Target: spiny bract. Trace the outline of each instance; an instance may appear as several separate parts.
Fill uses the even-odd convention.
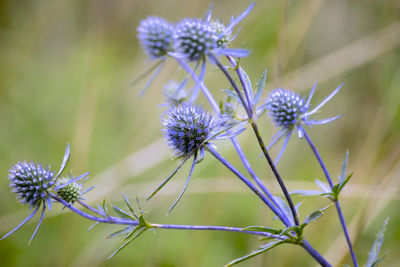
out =
[[[173,26],[169,22],[162,18],[153,16],[149,16],[149,17],[141,21],[137,29],[138,33],[138,38],[140,41],[142,46],[148,55],[152,58],[159,58],[167,54],[172,38]]]
[[[200,150],[200,152],[204,151],[204,145],[212,135],[214,128],[215,130],[216,125],[211,114],[203,110],[203,108],[196,105],[192,106],[185,104],[174,107],[171,107],[166,118],[163,122],[164,124],[164,133],[170,147],[174,150],[177,157],[187,156]]]
[[[174,46],[175,51],[179,56],[188,60],[189,61],[196,61],[202,58],[206,55],[208,51],[218,47],[217,40],[218,42],[218,37],[215,26],[214,28],[211,23],[200,19],[194,18],[187,18],[178,23],[175,29],[173,34]]]
[[[10,185],[12,189],[12,192],[16,193],[18,199],[24,204],[29,203],[33,207],[39,206],[43,202],[47,199],[48,195],[48,191],[54,184],[53,177],[54,179],[54,173],[50,171],[49,166],[47,169],[43,169],[42,165],[31,163],[21,162],[16,164],[10,169],[9,174]]]

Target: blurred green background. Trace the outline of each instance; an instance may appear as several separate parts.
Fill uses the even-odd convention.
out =
[[[0,236],[17,225],[28,213],[27,207],[17,203],[8,186],[7,172],[11,165],[24,159],[59,166],[67,141],[72,143],[72,156],[68,169],[76,175],[90,170],[92,174],[87,185],[99,185],[87,197],[90,204],[100,203],[103,199],[119,204],[122,191],[131,198],[147,196],[178,164],[171,160],[168,148],[162,139],[160,118],[165,109],[159,106],[164,100],[162,94],[163,85],[172,77],[182,77],[183,73],[172,60],[143,97],[138,96],[144,82],[133,88],[128,83],[151,66],[136,40],[136,26],[148,15],[162,16],[175,23],[184,17],[203,16],[212,1],[194,0],[144,1],[122,0],[106,1],[52,0],[18,1],[2,0],[0,6],[0,143]],[[395,0],[335,1],[307,0],[303,1],[258,1],[255,8],[240,25],[242,29],[234,45],[248,48],[254,52],[241,62],[255,84],[264,68],[268,67],[268,91],[280,85],[306,94],[314,82],[319,82],[313,104],[318,103],[343,81],[344,86],[338,95],[318,114],[321,118],[343,113],[343,118],[331,124],[309,130],[332,174],[336,179],[346,149],[350,150],[349,170],[354,171],[353,179],[343,193],[342,205],[360,263],[365,262],[376,233],[386,218],[390,217],[382,252],[389,251],[382,266],[398,266],[400,259],[400,215],[399,211],[400,155],[400,3]],[[48,214],[34,241],[27,245],[38,218],[0,243],[0,266],[220,266],[256,248],[260,243],[255,237],[235,233],[167,231],[148,232],[110,261],[105,258],[121,244],[119,239],[104,239],[116,226],[99,226],[88,233],[89,222],[56,206]],[[223,167],[207,155],[195,172],[187,193],[171,215],[165,216],[167,210],[178,194],[188,171],[187,165],[157,197],[143,205],[149,221],[160,223],[223,225],[242,227],[250,225],[279,225],[258,199]],[[279,168],[290,189],[316,189],[314,178],[325,179],[305,141],[292,138]],[[310,242],[336,266],[350,262],[335,210],[331,208],[323,217],[308,228],[305,233]],[[315,262],[301,248],[285,245],[244,263],[240,266],[315,266]],[[239,139],[258,174],[275,193],[280,192],[260,153],[251,131],[246,131]],[[225,1],[214,1],[214,15],[227,22],[232,14],[237,15],[252,2],[243,0]],[[209,68],[205,84],[222,100],[221,90],[229,86],[219,73]],[[296,202],[302,201],[301,218],[329,203],[326,199],[295,197]],[[230,143],[225,141],[216,143],[221,153],[243,170]],[[265,140],[269,140],[276,130],[265,116],[258,121]],[[279,149],[273,149],[272,153],[275,157]],[[206,103],[202,95],[199,102]]]

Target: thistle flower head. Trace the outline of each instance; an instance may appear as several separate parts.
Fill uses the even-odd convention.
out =
[[[21,203],[25,204],[28,203],[33,207],[40,206],[48,197],[48,193],[54,184],[53,178],[54,176],[54,172],[51,172],[49,166],[46,170],[40,165],[32,163],[21,162],[14,165],[9,171],[9,176],[10,184],[12,191],[17,195],[17,199],[20,199]]]
[[[218,37],[216,29],[210,22],[201,19],[193,18],[188,18],[183,20],[177,24],[173,33],[174,48],[176,52],[179,56],[188,60],[189,61],[196,61],[202,58],[211,50],[218,47],[217,40],[218,42]]]
[[[16,231],[35,216],[35,215],[41,206],[42,210],[40,218],[35,230],[29,242],[31,242],[36,234],[44,218],[46,209],[51,209],[52,197],[54,196],[51,191],[57,188],[55,184],[58,178],[65,168],[69,159],[70,151],[70,145],[68,144],[59,170],[57,174],[51,171],[50,167],[43,169],[42,165],[38,164],[22,162],[15,164],[9,171],[10,188],[12,188],[12,192],[16,193],[18,199],[24,204],[29,203],[33,210],[27,218],[23,220],[20,224],[5,235],[0,238],[0,241],[7,237]]]
[[[69,203],[73,203],[82,197],[82,186],[80,183],[76,182],[69,182],[75,178],[71,174],[69,178],[65,177],[62,178],[58,180],[58,184],[57,195],[63,199],[65,201]]]
[[[281,89],[276,89],[269,93],[266,103],[266,107],[269,115],[276,125],[280,127],[289,128],[293,127],[298,121],[302,114],[308,109],[308,105],[305,103],[305,99],[298,94],[290,90],[279,88]]]
[[[333,92],[314,108],[310,111],[310,102],[316,87],[316,83],[309,94],[307,101],[298,94],[290,90],[284,89],[276,89],[270,92],[265,105],[259,110],[267,109],[270,117],[277,126],[282,128],[272,139],[268,149],[269,149],[285,136],[285,141],[279,154],[275,162],[276,165],[283,154],[294,128],[297,128],[298,137],[302,138],[304,134],[303,124],[308,126],[325,124],[333,121],[341,117],[342,115],[326,119],[316,120],[310,119],[310,116],[314,114],[331,99],[340,89],[342,85],[336,88]]]
[[[187,156],[197,152],[198,151],[202,152],[206,143],[210,138],[212,136],[216,126],[214,119],[211,114],[203,110],[203,108],[195,105],[193,106],[184,104],[170,108],[166,119],[164,119],[164,133],[170,147],[174,150],[177,157]]]
[[[152,58],[159,58],[167,54],[172,39],[173,25],[164,19],[159,17],[149,16],[149,17],[141,21],[137,29],[138,37],[140,41],[142,46],[147,54]]]

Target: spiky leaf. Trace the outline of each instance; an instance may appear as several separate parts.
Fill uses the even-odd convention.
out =
[[[234,265],[247,260],[251,258],[267,251],[279,245],[291,242],[288,240],[281,240],[279,241],[274,241],[262,246],[261,248],[254,251],[240,258],[238,258],[228,263],[225,267],[233,266]]]
[[[262,94],[266,81],[267,69],[265,69],[260,79],[257,84],[257,87],[256,92],[254,96],[253,101],[254,105],[257,105],[260,100]]]

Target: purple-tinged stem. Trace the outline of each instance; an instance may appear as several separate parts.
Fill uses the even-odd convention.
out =
[[[203,230],[217,231],[236,232],[249,234],[261,236],[270,237],[277,239],[284,239],[287,237],[275,235],[269,233],[256,231],[247,231],[242,228],[221,226],[212,226],[190,225],[184,225],[162,224],[158,224],[148,223],[149,228],[166,229],[194,230]],[[67,208],[84,218],[97,222],[110,224],[127,225],[137,226],[139,224],[137,221],[117,218],[112,216],[104,218],[97,217],[86,213],[78,209],[71,204],[65,201],[61,198],[53,194],[49,194],[53,199],[59,202]],[[80,204],[92,211],[95,212],[94,208],[82,201],[80,201]]]
[[[286,217],[285,213],[282,209],[281,205],[277,202],[275,198],[272,194],[262,182],[251,167],[249,162],[244,154],[244,153],[240,145],[235,137],[234,136],[231,140],[239,155],[245,167],[257,184],[265,194],[279,210],[279,212],[284,216],[282,217]]]
[[[247,108],[250,114],[249,115],[250,118],[253,118],[253,109],[252,102],[251,98],[254,96],[250,96],[249,92],[251,91],[249,90],[248,89],[242,73],[241,71],[242,69],[238,63],[237,63],[233,57],[229,56],[227,56],[227,57],[230,62],[232,66],[235,70],[238,76],[242,86],[244,90],[248,105],[248,108]]]
[[[233,173],[252,190],[270,209],[274,211],[281,220],[286,226],[290,226],[291,225],[287,218],[283,216],[278,212],[276,212],[276,207],[273,206],[269,199],[268,199],[260,192],[258,188],[257,188],[241,173],[231,164],[225,159],[215,150],[211,147],[207,147],[206,149],[218,160],[225,166]]]
[[[301,244],[300,245],[316,260],[321,266],[328,267],[332,267],[332,265],[321,255],[307,242],[309,241],[303,240]]]
[[[231,140],[240,158],[246,169],[253,178],[257,184],[262,190],[266,195],[279,210],[280,216],[277,217],[286,217],[285,213],[283,212],[282,208],[270,192],[258,177],[255,173],[251,167],[249,162],[244,153],[239,143],[235,137],[232,137]],[[218,105],[212,95],[208,89],[204,84],[197,76],[193,70],[188,65],[188,64],[181,59],[175,58],[176,60],[187,73],[191,75],[194,82],[199,86],[211,105],[214,110],[217,114],[220,114],[220,109]],[[277,216],[279,214],[273,210]]]
[[[353,248],[349,233],[348,232],[346,224],[341,208],[339,200],[335,201],[336,208],[345,237],[347,242],[352,259],[353,263],[355,267],[358,267],[358,264]],[[334,185],[333,184],[332,180],[328,171],[319,153],[314,144],[309,136],[306,132],[304,128],[302,128],[302,131],[304,136],[315,155],[322,169],[329,184],[331,188],[332,189]]]
[[[104,217],[106,215],[104,214],[97,209],[94,208],[83,201],[79,199],[76,201],[82,206],[91,211],[92,211],[92,212]]]
[[[207,146],[207,150],[218,160],[224,165],[231,171],[241,180],[258,196],[265,202],[265,197],[260,193],[256,187],[252,186],[252,184],[248,182],[248,180],[233,166],[226,160],[216,151],[212,148]],[[304,238],[301,243],[300,243],[303,248],[317,261],[323,266],[328,266],[328,267],[332,266],[309,244]],[[285,226],[289,226],[291,225],[288,221]],[[283,221],[282,217],[280,219]]]
[[[243,228],[232,227],[220,226],[208,226],[188,225],[184,225],[162,224],[156,224],[150,223],[149,225],[153,228],[170,229],[191,230],[199,230],[203,231],[205,230],[218,231],[222,231],[235,232],[251,234],[261,236],[271,237],[275,239],[280,239],[282,240],[287,238],[283,236],[274,235],[269,233],[263,232],[253,231],[249,231],[243,230]]]
[[[80,210],[77,208],[73,206],[73,204],[67,202],[61,198],[51,193],[50,192],[50,197],[64,205],[64,206],[82,217],[83,217],[90,220],[101,223],[113,224],[124,225],[138,225],[138,222],[134,220],[129,220],[117,218],[112,216],[103,218],[97,217]]]
[[[258,142],[265,157],[284,194],[292,213],[293,219],[296,225],[300,225],[299,224],[298,218],[295,206],[287,189],[269,154],[267,150],[256,123],[253,119],[252,121],[251,113],[248,106],[244,100],[239,88],[229,73],[215,56],[210,55],[213,60],[224,74],[231,84],[242,102],[242,104],[246,111],[250,119],[250,123],[257,138]],[[236,68],[236,65],[232,66]],[[243,80],[243,84],[245,84]],[[243,90],[246,91],[247,89]]]

